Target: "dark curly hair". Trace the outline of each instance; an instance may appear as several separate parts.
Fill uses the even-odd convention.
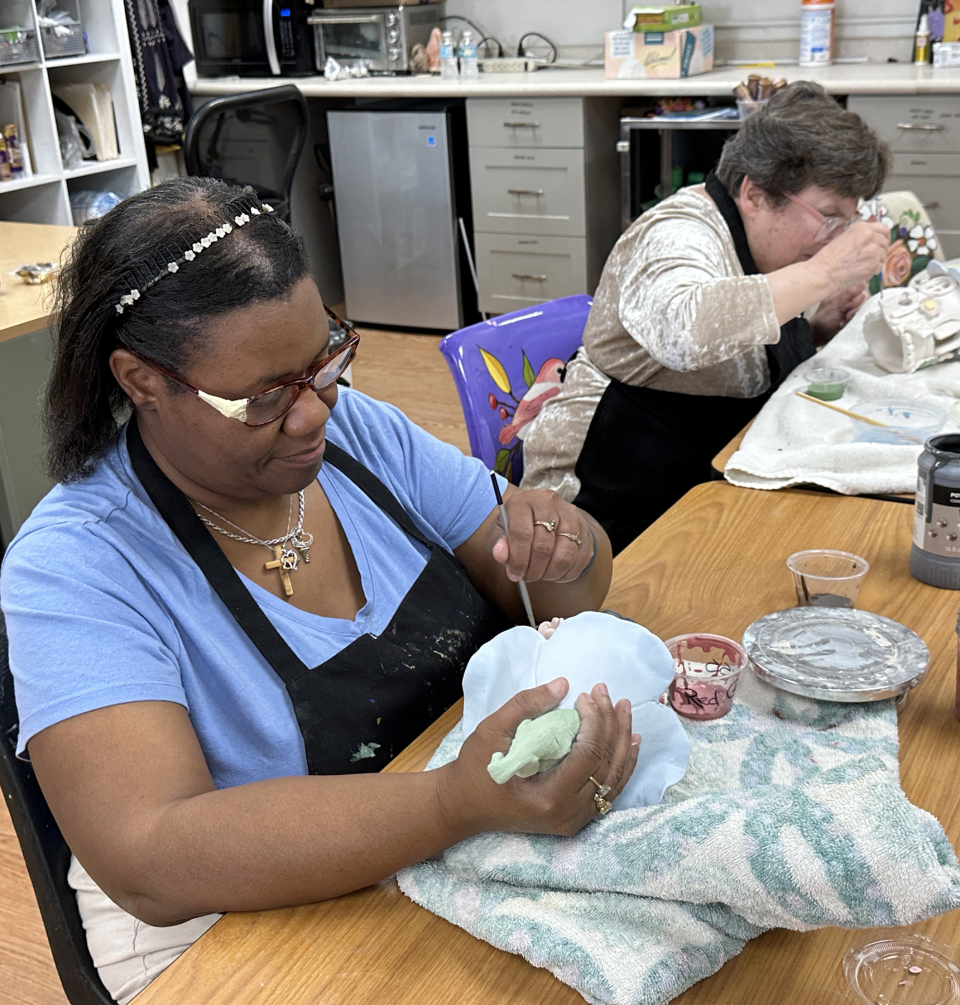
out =
[[[775,93],[765,106],[748,117],[737,132],[724,146],[716,172],[717,177],[732,196],[738,196],[744,178],[748,177],[767,194],[772,205],[778,207],[786,203],[786,193],[795,194],[811,184],[846,197],[869,198],[879,193],[893,160],[888,147],[854,112],[846,111],[818,84],[808,81],[798,81]]]
[[[204,320],[255,302],[286,297],[311,268],[301,239],[273,213],[256,216],[153,285],[120,314],[116,304],[134,288],[143,290],[145,276],[156,275],[169,259],[225,222],[233,222],[236,201],[256,202],[255,191],[206,178],[178,178],[129,197],[99,219],[85,223],[69,250],[57,285],[54,314],[55,358],[47,387],[43,421],[47,444],[46,469],[56,481],[74,481],[89,475],[99,457],[116,441],[117,423],[129,411],[130,401],[115,380],[108,364],[112,350],[123,345],[132,348],[177,374],[183,372],[204,348]]]

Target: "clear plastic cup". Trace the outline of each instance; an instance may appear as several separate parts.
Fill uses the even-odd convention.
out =
[[[668,691],[668,702],[679,715],[698,720],[709,720],[719,718],[731,710],[738,683],[740,672],[747,665],[748,657],[740,645],[731,639],[707,633],[696,633],[671,638],[665,643],[674,660],[674,679]]]
[[[849,372],[840,368],[834,368],[819,366],[809,368],[803,372],[803,379],[809,382],[807,389],[807,394],[825,401],[837,400],[843,396],[845,387],[850,378]]]
[[[740,120],[745,119],[750,115],[764,107],[769,99],[747,100],[737,99],[737,104]]]
[[[793,576],[797,599],[797,607],[813,607],[853,608],[863,579],[869,569],[869,563],[860,556],[844,551],[828,549],[814,549],[795,553],[789,556],[786,563]]]

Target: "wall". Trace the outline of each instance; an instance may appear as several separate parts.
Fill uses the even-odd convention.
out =
[[[514,52],[521,34],[530,31],[540,31],[560,47],[562,56],[585,59],[602,54],[603,32],[622,24],[623,12],[634,5],[628,0],[447,0],[447,14],[467,16],[485,33],[497,36],[507,51]],[[717,53],[718,59],[796,57],[799,44],[799,0],[703,0],[704,17],[717,27]],[[837,55],[866,55],[881,61],[891,57],[906,62],[911,56],[911,40],[920,0],[837,0]]]

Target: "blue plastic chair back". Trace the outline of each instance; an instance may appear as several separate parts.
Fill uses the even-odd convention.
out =
[[[589,295],[575,295],[496,317],[449,334],[438,346],[453,374],[466,422],[472,454],[517,485],[522,477],[522,440],[525,429],[549,399],[559,394],[566,362],[578,349],[593,300]]]

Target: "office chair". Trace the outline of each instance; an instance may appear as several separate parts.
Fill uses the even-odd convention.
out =
[[[449,334],[438,345],[453,375],[466,422],[472,454],[517,485],[522,477],[522,437],[525,429],[549,399],[559,394],[566,363],[579,347],[593,298],[588,294],[567,297],[502,315]]]
[[[198,108],[188,123],[184,146],[185,164],[189,175],[220,178],[232,184],[252,185],[262,201],[268,203],[282,219],[289,222],[291,193],[294,175],[306,140],[309,118],[306,100],[296,86],[288,84],[274,88],[215,98]]]
[[[0,613],[0,788],[14,825],[36,896],[56,967],[70,1005],[116,1005],[104,986],[90,956],[74,890],[68,885],[67,876],[70,863],[70,852],[46,802],[29,763],[17,759],[15,754],[19,725],[14,696],[13,678],[9,666],[8,644],[4,620]]]

